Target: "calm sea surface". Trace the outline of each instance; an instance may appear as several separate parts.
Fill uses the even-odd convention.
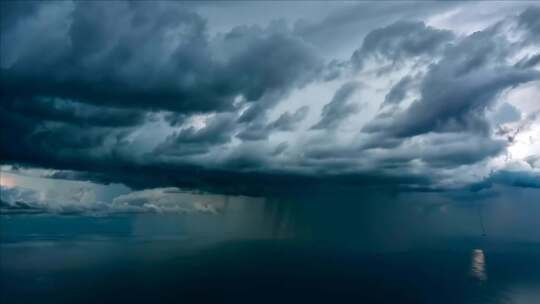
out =
[[[226,199],[213,209],[218,211],[181,214],[131,214],[99,215],[5,214],[0,216],[0,303],[9,303],[312,303],[540,303],[540,209],[535,202],[526,203],[498,202],[481,206],[437,204],[417,202],[396,202],[374,199],[367,203],[359,203],[353,199],[338,200],[323,197],[308,199],[259,199],[237,198]],[[485,226],[485,237],[481,225]]]

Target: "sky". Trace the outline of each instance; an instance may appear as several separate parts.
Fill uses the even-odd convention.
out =
[[[524,191],[540,198],[540,5],[535,1],[459,2],[446,1],[314,2],[228,2],[60,1],[56,2],[2,1],[1,5],[0,42],[1,95],[0,114],[1,207],[4,211],[21,212],[110,212],[215,212],[222,200],[203,193],[257,196],[279,195],[309,191],[370,190],[393,193],[438,193],[444,201],[505,197]]]

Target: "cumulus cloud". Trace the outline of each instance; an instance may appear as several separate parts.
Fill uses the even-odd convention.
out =
[[[280,115],[276,120],[266,124],[266,116],[261,116],[257,119],[243,125],[243,130],[238,133],[236,137],[245,141],[266,140],[273,131],[293,131],[306,117],[309,111],[309,106],[302,106],[293,113],[286,112]]]
[[[39,201],[39,193],[30,189],[26,189],[18,187],[12,187],[0,186],[0,213],[12,213],[16,212],[21,213],[38,213],[42,210],[40,206],[37,202]]]
[[[386,27],[374,30],[365,37],[361,48],[354,52],[351,60],[356,68],[362,69],[368,60],[386,61],[395,66],[400,64],[405,60],[415,59],[423,57],[427,57],[430,60],[439,53],[454,36],[452,32],[445,30],[440,30],[427,26],[422,22],[399,21]]]
[[[134,189],[178,187],[220,192],[255,194],[292,191],[291,184],[395,185],[399,189],[432,189],[461,180],[468,169],[477,173],[476,181],[488,178],[489,172],[505,167],[495,162],[517,143],[514,137],[536,126],[535,86],[540,78],[538,67],[538,7],[532,7],[514,15],[502,11],[497,21],[471,33],[436,27],[437,14],[465,3],[422,4],[417,13],[411,4],[400,4],[404,12],[384,4],[374,4],[370,11],[381,15],[368,20],[358,33],[350,29],[355,22],[348,11],[330,12],[318,22],[282,19],[256,24],[239,21],[220,27],[194,5],[170,2],[61,2],[2,2],[0,77],[2,88],[0,116],[2,163],[59,170],[50,177],[87,180],[99,183],[120,182]],[[347,34],[341,45],[323,46],[328,28]],[[171,195],[164,191],[138,193],[148,206],[155,206],[154,197]],[[139,208],[135,194],[119,204]],[[536,149],[522,150],[524,162],[533,160]],[[519,90],[518,98],[509,98]]]
[[[168,136],[166,140],[157,147],[154,152],[157,154],[174,155],[184,156],[183,155],[203,154],[207,152],[212,148],[230,141],[232,133],[234,130],[234,117],[228,114],[219,114],[207,120],[205,126],[199,129],[192,127],[187,128]]]
[[[528,35],[527,35],[532,41],[536,43],[540,41],[540,7],[530,7],[522,12],[519,16],[518,21],[519,26],[526,30]]]
[[[340,87],[335,93],[330,102],[323,107],[321,115],[321,119],[319,122],[312,126],[312,129],[335,129],[348,117],[355,113],[359,110],[359,105],[355,103],[350,103],[349,101],[357,89],[361,88],[361,84],[356,82],[348,82]]]
[[[212,37],[208,33],[206,20],[187,6],[174,3],[116,2],[111,5],[97,2],[32,3],[25,5],[2,3],[2,11],[6,18],[2,25],[2,104],[0,108],[1,128],[11,130],[0,142],[5,161],[76,170],[98,166],[107,172],[110,163],[131,160],[129,143],[135,132],[157,117],[156,111],[166,110],[165,121],[174,127],[182,127],[192,114],[207,113],[214,116],[200,129],[189,126],[168,135],[154,150],[155,154],[186,156],[206,153],[210,149],[228,142],[233,135],[249,140],[265,137],[273,129],[290,129],[306,115],[306,108],[268,127],[265,113],[278,103],[292,88],[304,85],[315,78],[320,68],[320,60],[311,46],[293,34],[286,24],[277,21],[267,26],[241,26]],[[31,39],[39,27],[44,34],[37,39]],[[47,57],[37,50],[47,49]],[[239,116],[240,107],[247,109]]]
[[[35,96],[54,96],[78,100],[88,103],[134,108],[155,109],[165,109],[182,112],[201,112],[232,109],[235,97],[242,95],[249,101],[257,101],[266,93],[273,90],[283,90],[307,80],[317,64],[317,58],[308,46],[289,32],[287,28],[276,25],[264,29],[256,27],[239,27],[217,39],[209,40],[205,20],[196,13],[173,3],[119,2],[106,4],[99,2],[77,2],[73,3],[51,3],[46,7],[41,7],[37,18],[29,20],[27,14],[21,14],[16,25],[3,27],[2,32],[6,40],[2,45],[2,54],[18,53],[15,58],[3,58],[2,73],[6,92],[10,98],[27,98]],[[38,41],[27,41],[26,45],[19,43],[8,43],[13,34],[28,35],[33,34],[33,22],[43,27],[44,36]],[[55,6],[67,6],[74,5],[71,12],[64,15],[55,16],[57,21],[41,20],[45,10]],[[40,50],[46,48],[48,56],[44,56]]]
[[[146,212],[169,213],[189,213],[198,212],[214,214],[218,213],[223,207],[223,202],[219,201],[203,201],[203,197],[196,198],[192,195],[181,192],[178,188],[158,188],[149,190],[137,191],[114,198],[111,204],[111,208],[116,211]]]
[[[9,187],[0,186],[1,197],[0,202],[0,213],[9,214],[33,214],[46,213],[69,214],[74,214],[100,212],[108,208],[108,205],[95,199],[95,196],[92,190],[88,188],[80,188],[73,192],[65,193],[50,191],[46,192],[37,190],[31,188],[15,186]]]
[[[269,128],[281,131],[294,131],[295,127],[303,120],[306,118],[309,111],[309,106],[303,106],[299,108],[292,114],[288,112],[288,111],[282,114],[274,121],[270,123]]]
[[[494,38],[494,29],[489,29],[484,31],[475,33],[465,38],[447,49],[444,53],[444,57],[436,64],[431,65],[421,84],[421,98],[413,103],[409,108],[393,117],[391,123],[383,119],[374,121],[364,128],[366,132],[374,132],[383,131],[392,136],[401,137],[412,136],[429,132],[441,132],[470,131],[485,132],[489,128],[484,118],[485,111],[494,101],[496,96],[507,88],[538,79],[540,75],[539,71],[518,69],[504,62],[504,57],[511,45],[501,37]]]
[[[528,188],[540,188],[540,172],[529,171],[521,170],[502,170],[493,173],[479,183],[474,184],[471,186],[474,191],[478,191],[486,188],[490,188],[496,185],[501,185],[517,187]]]
[[[76,214],[97,215],[128,213],[169,213],[184,214],[195,213],[218,214],[223,208],[223,200],[210,196],[201,196],[180,191],[180,189],[172,187],[168,188],[157,188],[149,190],[135,191],[125,194],[119,195],[108,202],[98,201],[84,198],[91,193],[91,189],[80,188],[79,190],[59,196],[58,194],[41,192],[33,189],[21,187],[7,187],[1,186],[0,214],[31,214],[50,213],[62,215],[72,215]]]
[[[277,145],[272,153],[273,156],[276,156],[284,152],[287,148],[289,144],[286,142],[282,142]]]
[[[403,101],[407,94],[407,91],[411,88],[414,83],[414,78],[408,75],[400,79],[390,90],[386,95],[384,101],[380,107],[391,105],[396,105]]]

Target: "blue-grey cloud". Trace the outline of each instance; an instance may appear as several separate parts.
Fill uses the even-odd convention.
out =
[[[235,98],[242,95],[248,102],[255,103],[269,92],[278,91],[283,93],[292,87],[306,82],[318,68],[318,58],[310,47],[286,28],[277,24],[264,29],[256,27],[239,27],[213,40],[208,37],[206,21],[198,14],[173,3],[117,2],[113,3],[91,2],[75,2],[72,14],[57,17],[71,19],[67,27],[60,24],[43,24],[45,34],[39,40],[22,45],[15,43],[2,43],[2,80],[5,98],[18,99],[52,96],[100,105],[148,109],[165,109],[184,113],[233,110]],[[20,13],[18,27],[6,25],[2,30],[2,36],[8,39],[15,35],[32,35],[27,14]],[[8,58],[7,54],[11,54],[19,50],[16,57]],[[48,3],[49,6],[60,6],[64,3]],[[43,48],[47,49],[47,57],[40,52]],[[179,33],[173,37],[170,33]]]
[[[408,75],[400,79],[390,90],[386,95],[383,104],[380,106],[395,105],[400,103],[406,96],[407,92],[413,84],[414,78]]]
[[[33,190],[16,187],[8,187],[0,186],[0,213],[38,213],[42,212],[42,209],[37,202],[39,199],[39,194]]]
[[[274,121],[269,124],[269,128],[274,130],[285,131],[293,131],[298,124],[307,117],[309,110],[309,106],[302,106],[293,113],[286,112],[282,114]]]
[[[540,42],[540,7],[530,7],[524,11],[520,14],[518,20],[518,24],[528,32],[528,36],[534,43]]]
[[[521,119],[521,112],[515,107],[508,103],[503,103],[497,110],[493,116],[493,122],[496,124],[503,124],[517,121]]]
[[[162,155],[177,156],[204,154],[209,151],[209,149],[228,142],[230,141],[234,127],[234,117],[229,114],[219,114],[207,121],[206,125],[199,129],[192,127],[187,128],[168,136],[166,140],[155,149],[154,153]]]
[[[505,63],[504,57],[512,46],[501,37],[496,36],[495,29],[491,29],[474,33],[446,49],[442,58],[438,63],[431,65],[421,84],[420,90],[421,98],[413,103],[409,108],[393,117],[390,121],[386,119],[375,120],[363,129],[367,132],[384,132],[397,137],[405,137],[432,132],[459,132],[463,131],[486,132],[489,128],[484,118],[485,109],[489,107],[494,101],[495,97],[505,89],[535,80],[540,79],[540,72],[533,70],[522,70]]]
[[[282,143],[278,144],[272,153],[272,156],[276,156],[279,155],[285,151],[288,147],[288,143],[286,142],[280,142]]]
[[[181,187],[228,193],[288,192],[290,185],[301,182],[310,186],[346,184],[350,186],[376,184],[398,189],[434,189],[442,176],[504,153],[532,116],[531,111],[496,102],[503,93],[539,80],[538,54],[531,50],[538,40],[538,8],[532,8],[514,16],[501,15],[501,21],[470,34],[457,34],[450,30],[429,26],[417,17],[425,13],[443,11],[438,4],[422,4],[422,13],[414,13],[415,5],[399,4],[409,12],[404,14],[385,4],[374,4],[371,11],[382,15],[371,18],[357,34],[346,30],[348,41],[356,50],[344,56],[324,52],[321,43],[328,34],[325,27],[339,29],[356,23],[351,12],[331,13],[320,22],[302,21],[291,27],[287,19],[260,25],[244,25],[215,29],[196,9],[200,4],[129,2],[66,2],[2,2],[0,61],[2,94],[0,108],[0,148],[2,163],[62,170],[50,177],[86,180],[103,183],[120,182],[136,189],[155,187]],[[315,95],[331,82],[341,84],[329,101],[318,100]],[[313,103],[298,102],[296,93],[308,100],[313,97]],[[392,87],[380,88],[380,83],[392,83]],[[443,7],[466,5],[452,2]],[[360,89],[362,100],[353,98]],[[322,107],[320,118],[313,110]]]
[[[517,67],[522,68],[531,68],[537,66],[539,63],[540,65],[540,54],[536,54],[534,55],[528,56],[520,60],[516,65]]]
[[[297,127],[299,123],[305,119],[309,111],[309,106],[302,106],[293,113],[286,112],[279,116],[276,120],[266,124],[267,119],[265,115],[259,115],[265,111],[259,109],[257,118],[247,123],[241,119],[245,116],[244,115],[240,117],[243,129],[236,136],[236,137],[245,141],[251,141],[266,140],[273,131],[292,131]],[[251,107],[248,111],[252,109]]]
[[[540,188],[540,174],[532,172],[526,171],[505,170],[501,170],[493,173],[482,181],[471,186],[472,191],[477,191],[492,187],[495,185],[503,185],[516,187],[531,188]]]
[[[361,48],[354,52],[351,60],[355,67],[359,69],[364,67],[366,60],[371,60],[386,61],[393,65],[399,65],[402,61],[413,59],[422,56],[426,56],[431,57],[437,55],[453,37],[453,33],[449,31],[436,29],[428,26],[421,22],[411,22],[399,21],[384,28],[378,29],[371,32],[365,37]]]
[[[339,126],[345,119],[359,110],[359,105],[355,103],[351,103],[350,100],[353,95],[361,86],[361,84],[356,82],[350,82],[341,86],[335,93],[330,102],[323,107],[320,121],[311,127],[313,129],[333,129]]]

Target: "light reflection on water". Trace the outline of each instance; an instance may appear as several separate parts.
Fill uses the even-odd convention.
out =
[[[474,249],[472,252],[471,273],[471,275],[475,278],[480,281],[484,281],[487,280],[486,267],[486,263],[485,258],[484,251],[480,249]]]

